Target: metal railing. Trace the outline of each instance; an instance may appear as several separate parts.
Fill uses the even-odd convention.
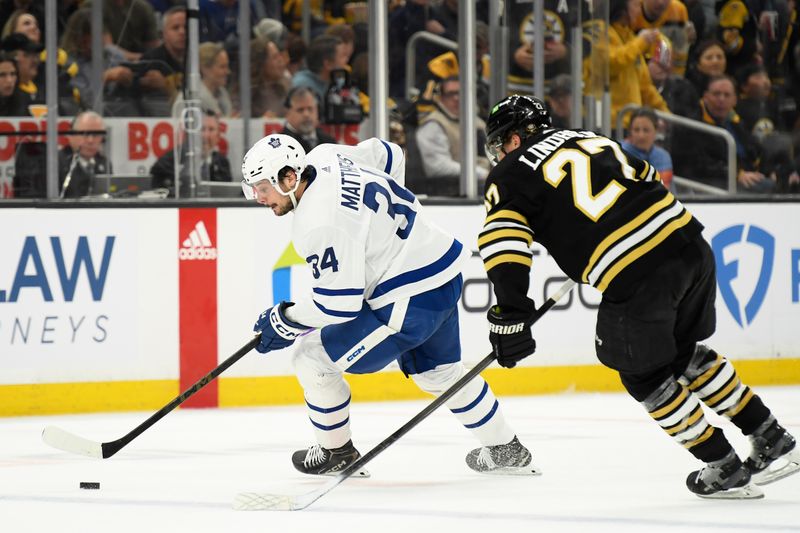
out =
[[[411,100],[413,96],[411,93],[415,89],[416,83],[416,43],[421,40],[430,42],[452,51],[458,51],[458,44],[454,41],[442,37],[436,34],[425,31],[421,31],[415,33],[410,37],[406,46],[406,80],[405,95],[407,100]]]
[[[676,124],[723,138],[727,146],[727,162],[728,184],[728,191],[697,182],[687,178],[676,177],[676,184],[704,193],[715,194],[736,194],[737,176],[736,143],[732,135],[725,129],[681,116],[656,110],[654,110],[657,116],[666,122]],[[622,140],[624,133],[623,121],[626,115],[640,108],[638,104],[629,104],[620,109],[617,116],[616,131],[616,137]]]

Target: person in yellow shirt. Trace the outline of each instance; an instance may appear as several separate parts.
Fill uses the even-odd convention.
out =
[[[696,32],[693,24],[689,21],[687,7],[679,0],[642,0],[640,9],[632,21],[632,29],[636,32],[650,28],[657,29],[671,41],[673,56],[673,74],[683,76],[686,70],[689,48],[696,39]]]
[[[619,110],[630,103],[670,112],[668,106],[652,82],[644,55],[659,37],[659,31],[655,29],[645,29],[636,34],[630,24],[640,10],[640,0],[610,0],[609,19],[611,23],[607,33],[607,42],[602,37],[604,33],[601,22],[594,20],[584,26],[584,38],[592,43],[592,53],[584,62],[584,80],[587,92],[598,97],[605,88],[603,77],[606,73],[592,66],[600,64],[608,64],[608,87],[611,97],[611,125],[615,124]]]

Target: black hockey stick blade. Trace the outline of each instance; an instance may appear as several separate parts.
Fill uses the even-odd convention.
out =
[[[104,459],[111,457],[154,424],[204,387],[258,345],[261,335],[256,335],[235,353],[200,379],[193,385],[120,439],[101,443],[78,436],[55,426],[46,426],[42,433],[42,438],[45,443],[57,449],[71,453],[95,458]]]
[[[434,400],[424,409],[383,441],[350,465],[338,475],[320,488],[304,494],[294,496],[278,494],[249,492],[239,493],[235,498],[233,505],[234,510],[277,510],[290,511],[301,510],[306,508],[332,490],[355,473],[363,469],[365,465],[411,430],[436,410],[491,364],[495,359],[495,353],[490,353],[453,385]],[[554,295],[550,297],[535,313],[532,318],[531,325],[538,321],[556,302],[574,287],[575,281],[567,280]]]

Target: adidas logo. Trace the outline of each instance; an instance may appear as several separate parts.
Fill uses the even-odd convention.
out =
[[[213,246],[203,221],[199,221],[189,235],[183,242],[179,250],[179,260],[215,260],[217,257],[217,250]]]

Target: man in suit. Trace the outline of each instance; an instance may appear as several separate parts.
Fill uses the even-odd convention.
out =
[[[93,188],[93,177],[97,174],[108,174],[112,172],[111,162],[100,152],[105,139],[105,125],[101,116],[93,111],[85,111],[76,116],[73,121],[71,129],[75,132],[87,132],[68,135],[69,144],[59,151],[59,190],[61,198],[78,198],[91,195],[95,192]]]
[[[281,132],[296,139],[307,153],[320,144],[337,142],[333,137],[318,127],[319,121],[319,108],[317,99],[314,92],[309,87],[301,86],[292,89],[288,94],[284,105],[287,109],[285,126]]]
[[[207,181],[228,182],[232,181],[232,177],[229,159],[219,151],[220,129],[219,117],[211,111],[203,111],[202,130],[201,129],[202,145],[200,175],[196,177],[198,181]],[[191,177],[188,173],[187,157],[186,156],[187,148],[185,142],[176,150],[170,150],[157,160],[151,169],[152,183],[152,188],[168,188],[170,197],[175,197],[175,151],[180,150],[180,197],[188,197],[191,193]]]

